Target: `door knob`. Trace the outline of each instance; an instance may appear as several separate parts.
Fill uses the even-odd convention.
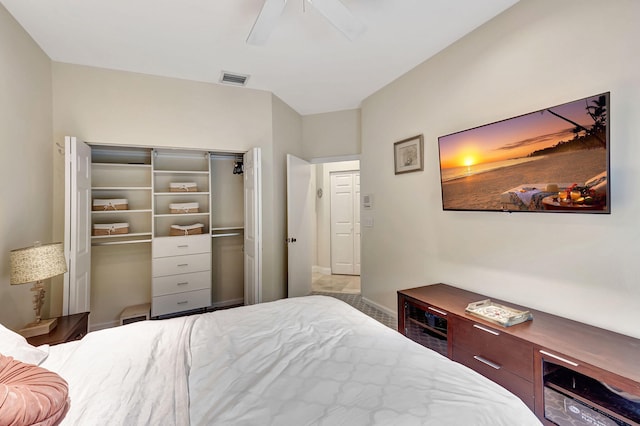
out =
[[[287,238],[286,241],[288,243],[294,243],[296,242],[296,238]]]

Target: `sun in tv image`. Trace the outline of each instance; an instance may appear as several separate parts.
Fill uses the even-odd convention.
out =
[[[440,137],[439,149],[443,206],[444,210],[535,211],[551,211],[609,213],[608,187],[609,153],[609,92],[593,96],[502,121]]]

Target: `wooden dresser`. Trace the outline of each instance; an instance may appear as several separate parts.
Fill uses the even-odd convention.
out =
[[[640,340],[493,298],[490,300],[518,309],[532,312],[534,320],[507,327],[501,326],[464,312],[467,304],[491,298],[444,284],[435,284],[398,291],[398,330],[406,336],[446,356],[471,368],[503,386],[521,398],[546,425],[599,425],[640,424]]]

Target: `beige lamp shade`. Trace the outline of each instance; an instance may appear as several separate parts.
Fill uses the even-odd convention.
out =
[[[10,285],[21,284],[39,281],[59,275],[67,272],[67,267],[62,243],[51,243],[18,249],[10,251]]]

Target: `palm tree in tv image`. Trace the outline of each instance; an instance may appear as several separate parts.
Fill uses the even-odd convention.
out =
[[[543,110],[555,116],[576,126],[572,129],[575,138],[571,141],[563,142],[558,143],[555,147],[551,147],[551,151],[559,151],[561,147],[570,148],[576,145],[576,142],[580,144],[582,149],[599,148],[597,147],[606,148],[607,107],[607,99],[605,95],[600,95],[594,100],[590,100],[593,105],[589,105],[589,101],[585,100],[586,104],[585,111],[592,119],[594,123],[591,128],[587,128],[580,124],[550,109]],[[543,150],[548,152],[550,150]]]

